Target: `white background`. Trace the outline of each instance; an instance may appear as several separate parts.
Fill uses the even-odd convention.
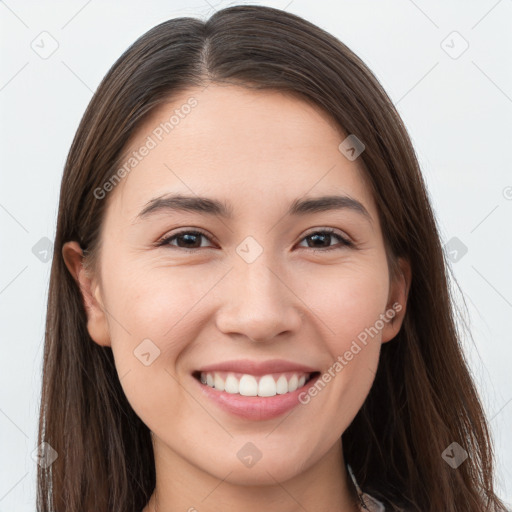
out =
[[[494,437],[497,462],[498,494],[512,503],[512,340],[509,323],[512,313],[512,168],[509,160],[512,141],[512,0],[453,1],[328,1],[282,0],[262,3],[296,13],[331,32],[358,54],[376,75],[400,111],[415,146],[428,185],[444,243],[456,236],[469,251],[451,266],[465,297],[473,340],[464,339],[467,355],[487,412]],[[0,3],[1,49],[0,84],[0,224],[1,228],[0,305],[3,356],[0,360],[0,512],[35,510],[35,464],[30,455],[36,447],[46,300],[50,263],[40,261],[31,250],[42,237],[54,238],[59,187],[65,159],[78,124],[96,86],[112,64],[135,39],[158,23],[177,16],[206,17],[229,3],[225,1],[206,0],[100,2],[81,0],[44,2],[8,0]],[[59,43],[56,52],[44,60],[31,48],[31,44],[45,30]],[[464,42],[451,32],[457,31],[470,47],[458,57]]]

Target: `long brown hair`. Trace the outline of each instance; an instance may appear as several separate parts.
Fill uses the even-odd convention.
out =
[[[48,300],[39,431],[39,443],[46,442],[59,454],[51,466],[38,468],[38,512],[141,511],[155,487],[154,457],[149,429],[133,411],[122,390],[110,347],[98,346],[88,335],[84,306],[78,286],[67,269],[62,256],[63,243],[74,239],[87,249],[89,266],[94,269],[100,246],[100,231],[108,199],[98,200],[94,192],[115,174],[127,143],[145,117],[162,104],[188,88],[220,82],[297,94],[323,109],[348,134],[354,134],[366,145],[361,159],[377,205],[392,273],[400,256],[411,263],[412,277],[404,325],[394,340],[382,345],[380,362],[373,387],[360,411],[342,437],[344,454],[363,490],[381,500],[391,510],[474,512],[507,510],[493,490],[493,456],[488,424],[463,355],[447,279],[449,274],[436,224],[414,149],[399,115],[384,90],[366,65],[339,40],[298,16],[277,9],[260,6],[236,6],[221,10],[205,21],[192,18],[171,19],[151,29],[126,50],[104,77],[81,120],[66,162],[62,182]],[[456,470],[446,463],[441,454],[455,441],[468,452],[468,458]]]

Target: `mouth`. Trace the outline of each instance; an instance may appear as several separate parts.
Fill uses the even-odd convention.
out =
[[[321,374],[316,368],[307,366],[300,363],[281,359],[258,361],[247,359],[238,359],[214,363],[197,369],[191,373],[192,381],[197,383],[199,393],[222,411],[243,420],[256,421],[271,420],[292,410],[302,403],[301,395],[307,392],[308,388],[315,385]]]
[[[277,395],[288,395],[297,391],[304,387],[312,380],[320,375],[319,371],[310,372],[292,371],[264,374],[266,375],[255,375],[229,371],[195,371],[191,374],[200,384],[204,386],[226,394],[247,397],[273,397]]]

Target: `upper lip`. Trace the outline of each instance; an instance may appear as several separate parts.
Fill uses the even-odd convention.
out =
[[[292,371],[308,373],[319,371],[314,368],[290,361],[280,359],[276,359],[263,361],[254,361],[246,359],[240,359],[221,362],[202,367],[196,371],[201,372],[209,372],[220,371],[241,373],[259,376],[275,373],[291,372]]]

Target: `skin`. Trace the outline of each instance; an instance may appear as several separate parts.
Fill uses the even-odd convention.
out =
[[[251,91],[236,85],[210,85],[207,89],[192,88],[158,109],[140,126],[127,151],[139,149],[154,129],[192,96],[199,104],[109,193],[98,266],[89,275],[82,266],[82,251],[76,242],[67,242],[63,249],[64,262],[82,290],[90,335],[94,342],[112,348],[120,381],[131,406],[152,432],[157,476],[156,490],[143,512],[154,512],[156,497],[160,512],[176,510],[270,512],[357,510],[343,459],[340,437],[361,407],[372,385],[382,343],[392,340],[402,325],[410,279],[410,265],[400,260],[402,273],[390,282],[382,232],[376,206],[364,179],[361,158],[350,162],[337,148],[347,135],[319,109],[294,96],[272,91]],[[314,399],[271,421],[249,421],[230,415],[204,396],[190,373],[199,367],[226,360],[245,358],[259,360],[282,358],[326,371],[363,331],[398,302],[402,308]],[[169,192],[206,196],[228,202],[234,212],[231,221],[198,213],[166,211],[139,221],[135,218],[151,198]],[[345,194],[363,203],[372,220],[348,209],[289,217],[284,215],[293,199],[333,194]],[[147,337],[160,349],[160,355],[147,367],[134,355],[134,350]],[[207,235],[188,242],[176,238],[169,246],[155,247],[157,241],[184,228],[201,230]],[[248,235],[254,238],[264,251],[249,264],[235,250]],[[263,455],[253,467],[245,467],[236,454],[247,442],[253,443]],[[345,246],[334,236],[315,242],[310,236],[329,226],[356,244],[356,248]],[[187,253],[182,247],[197,247]]]

